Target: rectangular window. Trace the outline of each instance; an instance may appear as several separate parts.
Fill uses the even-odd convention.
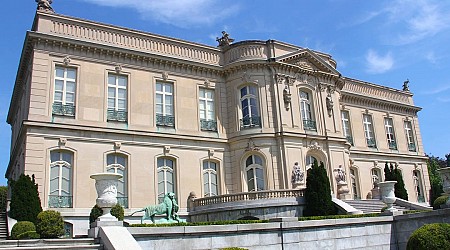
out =
[[[349,112],[347,111],[343,111],[342,110],[341,115],[343,130],[343,134],[344,136],[351,145],[353,145],[353,139],[351,131],[349,115]]]
[[[312,104],[311,99],[309,93],[308,93],[304,91],[300,91],[300,105],[301,109],[300,109],[303,122],[303,126],[305,130],[309,130],[316,131],[316,123],[313,119],[312,110]]]
[[[207,89],[203,88],[200,88],[199,93],[199,106],[200,120],[201,130],[212,131],[217,131],[217,123],[215,117],[214,93],[214,90]]]
[[[387,139],[388,145],[390,149],[396,150],[397,148],[393,124],[393,122],[392,118],[385,118],[385,127]]]
[[[405,128],[405,132],[408,146],[408,150],[412,152],[416,152],[416,147],[414,139],[414,133],[413,135],[412,125],[410,121],[405,121],[404,124]]]
[[[156,82],[156,122],[157,126],[163,126],[174,127],[175,123],[174,121],[174,117],[173,88],[173,84],[171,83]]]
[[[374,148],[378,147],[376,145],[376,141],[374,135],[374,131],[373,127],[372,116],[364,113],[363,118],[364,132],[366,140],[368,147]]]
[[[108,74],[108,106],[107,121],[114,121],[127,122],[127,90],[128,80],[127,76],[112,74]]]
[[[55,69],[55,75],[54,96],[54,100],[52,108],[52,114],[56,115],[69,116],[75,116],[75,98],[76,86],[77,70],[74,68],[70,68],[58,66]]]

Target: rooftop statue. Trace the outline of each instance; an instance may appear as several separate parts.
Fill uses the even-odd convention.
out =
[[[404,80],[403,87],[403,91],[408,91],[409,92],[410,91],[409,86],[409,80],[408,78],[405,82]]]
[[[219,42],[219,47],[226,46],[230,45],[233,41],[234,43],[234,39],[230,38],[228,33],[226,31],[222,31],[222,36],[221,38],[217,37],[216,41]]]
[[[54,12],[53,7],[52,9],[51,5],[53,1],[54,0],[34,0],[38,3],[37,6],[37,10],[41,10],[50,12]]]
[[[175,194],[172,192],[168,192],[164,197],[163,202],[157,205],[150,205],[146,207],[132,213],[132,215],[138,212],[145,212],[141,219],[142,224],[146,219],[150,219],[154,223],[156,223],[154,219],[155,215],[159,215],[166,214],[165,218],[159,220],[158,223],[169,223],[184,222],[186,221],[180,218],[177,213],[179,209],[179,207],[175,199]]]

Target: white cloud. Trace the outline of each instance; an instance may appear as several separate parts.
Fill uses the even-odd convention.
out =
[[[389,52],[385,55],[384,56],[380,55],[375,51],[370,49],[366,55],[366,62],[367,66],[366,71],[374,74],[383,73],[388,71],[392,68],[394,64],[394,60],[391,53]]]
[[[222,19],[235,13],[239,10],[239,6],[235,4],[230,4],[216,0],[133,0],[129,0],[125,1],[121,0],[81,0],[84,1],[103,6],[126,8],[130,8],[140,13],[143,18],[155,20],[161,22],[170,24],[181,27],[185,27],[193,25],[199,26],[202,25],[210,25],[214,23],[218,20]]]
[[[427,90],[429,91],[425,91],[421,94],[431,95],[438,94],[448,91],[446,90],[450,90],[450,85],[446,85],[448,86],[440,86],[433,89]]]

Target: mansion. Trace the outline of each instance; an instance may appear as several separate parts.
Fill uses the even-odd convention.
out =
[[[396,164],[401,171],[411,202],[427,202],[430,186],[417,113],[422,109],[414,105],[407,83],[399,90],[342,76],[337,69],[336,61],[328,54],[275,40],[253,40],[236,42],[224,31],[216,47],[57,14],[50,11],[38,10],[31,30],[26,35],[7,120],[12,129],[11,156],[6,175],[7,180],[17,179],[23,173],[35,176],[43,209],[57,209],[65,216],[81,220],[87,218],[97,196],[91,174],[102,172],[115,172],[123,175],[118,187],[119,203],[125,207],[126,214],[149,204],[155,204],[168,192],[176,192],[181,215],[189,216],[189,196],[198,198],[255,191],[304,189],[306,182],[306,171],[314,161],[323,162],[327,170],[333,195],[337,195],[336,169],[349,186],[343,199],[370,199],[377,182],[384,181],[384,166],[386,162]]]

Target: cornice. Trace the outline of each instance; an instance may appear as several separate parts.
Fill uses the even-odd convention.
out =
[[[406,113],[410,115],[416,116],[417,114],[422,108],[407,104],[388,100],[384,99],[379,99],[368,96],[361,95],[352,93],[348,93],[343,91],[340,100],[340,104],[344,105],[348,104],[352,104],[359,107],[368,109],[373,110],[377,110],[397,112],[402,114]]]

